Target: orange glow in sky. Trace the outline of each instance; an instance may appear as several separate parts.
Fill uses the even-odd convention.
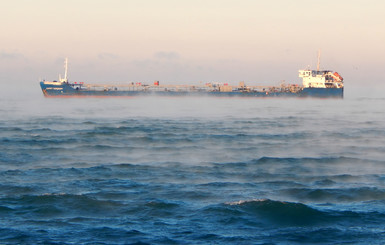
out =
[[[14,76],[25,79],[28,75],[20,75],[21,69],[35,76],[45,76],[49,79],[61,71],[64,57],[68,57],[70,62],[70,75],[79,79],[89,81],[126,80],[153,80],[186,81],[209,80],[232,81],[264,81],[297,80],[297,70],[310,66],[315,67],[318,49],[322,50],[321,68],[338,70],[354,84],[371,75],[371,81],[384,80],[384,75],[378,75],[385,65],[385,23],[383,15],[385,0],[334,0],[314,1],[296,0],[292,1],[280,0],[265,1],[245,0],[202,0],[188,1],[166,0],[112,0],[50,1],[46,0],[26,1],[19,0],[1,2],[0,26],[0,67],[3,79]]]

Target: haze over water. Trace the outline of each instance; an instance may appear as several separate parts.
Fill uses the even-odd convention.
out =
[[[0,140],[0,174],[2,178],[0,186],[0,239],[3,244],[74,243],[127,244],[140,242],[146,244],[248,244],[279,243],[301,244],[361,243],[380,244],[384,242],[385,196],[384,178],[385,174],[384,148],[385,98],[307,99],[274,99],[187,97],[174,98],[162,97],[142,97],[122,99],[46,99],[40,94],[29,98],[1,99]]]

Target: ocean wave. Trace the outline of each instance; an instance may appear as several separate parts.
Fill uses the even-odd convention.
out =
[[[4,206],[0,206],[0,213],[6,214],[12,211],[14,211],[14,209],[9,207]]]
[[[1,138],[0,143],[3,142],[17,146],[19,148],[23,148],[23,146],[28,146],[28,148],[44,147],[49,146],[59,145],[66,144],[74,144],[78,143],[78,139],[75,138],[77,137],[56,137],[58,136],[50,137],[44,137],[29,135],[30,136],[20,138],[16,137],[17,138]]]
[[[17,195],[24,195],[35,192],[36,190],[37,189],[31,186],[26,186],[10,184],[0,184],[0,196],[4,195],[8,196]]]
[[[307,157],[302,157],[298,158],[292,157],[287,158],[283,157],[284,158],[274,157],[263,157],[253,160],[252,163],[260,164],[271,163],[328,163],[332,164],[341,163],[360,163],[366,161],[372,161],[372,160],[356,158],[340,156],[336,157],[321,157],[317,158]]]
[[[329,202],[333,203],[348,202],[360,202],[364,201],[385,200],[385,190],[374,187],[359,187],[355,188],[332,188],[328,189],[316,188],[297,188],[285,189],[280,191],[281,194],[287,195],[298,200],[308,201],[315,202]]]
[[[125,206],[118,202],[110,200],[99,200],[95,198],[84,195],[80,195],[61,193],[46,193],[39,195],[25,195],[18,197],[10,197],[1,199],[2,203],[8,204],[7,207],[12,208],[16,211],[35,215],[38,217],[52,218],[54,216],[65,216],[82,215],[103,216],[107,213],[111,214]]]
[[[268,227],[276,225],[283,226],[308,226],[317,225],[328,221],[330,217],[328,213],[313,208],[301,203],[297,203],[280,201],[276,201],[269,199],[254,199],[250,200],[243,200],[235,202],[230,202],[218,205],[210,205],[203,209],[199,215],[205,217],[213,222],[214,219],[219,223],[229,225],[243,224],[244,226],[251,227]]]
[[[255,219],[262,223],[295,226],[306,226],[333,225],[337,223],[345,225],[356,225],[357,222],[362,222],[362,220],[369,220],[374,225],[381,221],[385,218],[385,214],[374,211],[353,211],[335,210],[331,209],[323,210],[312,207],[302,203],[294,202],[278,201],[267,199],[254,199],[252,200],[244,200],[226,203],[227,206],[225,212],[222,212],[222,215],[243,217],[249,219]]]
[[[268,157],[264,156],[256,159],[246,161],[224,162],[213,162],[212,165],[220,170],[229,174],[234,173],[240,174],[245,177],[252,178],[256,178],[260,181],[297,181],[301,182],[318,181],[328,179],[335,182],[342,181],[349,178],[356,181],[365,179],[365,174],[369,176],[384,168],[384,161],[370,159],[339,156],[335,157]]]
[[[125,244],[129,241],[132,244],[149,244],[144,242],[139,241],[146,241],[147,234],[135,229],[128,229],[113,227],[115,228],[103,226],[105,227],[101,227],[91,228],[84,230],[84,234],[92,234],[92,238],[93,242],[91,243],[96,243],[106,244],[105,241],[109,241],[109,243],[118,244],[122,244],[123,240]],[[83,239],[79,235],[79,243],[89,243],[89,238]],[[136,240],[130,240],[134,238]]]
[[[383,161],[375,160],[371,159],[359,158],[340,156],[332,157],[276,157],[262,156],[262,157],[250,160],[249,161],[235,162],[214,163],[212,164],[217,165],[223,167],[243,167],[263,165],[267,164],[274,166],[274,164],[295,164],[298,166],[306,166],[302,164],[334,164],[332,165],[341,164],[347,164],[372,163],[376,163],[381,164],[385,162]]]
[[[154,200],[146,203],[144,206],[152,210],[156,210],[157,211],[161,210],[169,212],[174,212],[171,210],[174,210],[180,208],[181,204],[173,202],[166,201],[160,200]]]
[[[295,225],[315,224],[324,219],[328,215],[324,212],[318,210],[301,203],[297,203],[280,201],[276,201],[268,199],[257,199],[255,200],[250,200],[227,203],[227,205],[234,206],[243,212],[251,214],[257,215],[268,220],[279,223]]]
[[[252,183],[248,183],[232,182],[221,182],[215,181],[217,182],[210,182],[197,185],[206,188],[211,188],[216,189],[220,188],[233,187],[249,188],[256,187],[256,184]]]
[[[19,230],[20,229],[4,228],[0,228],[0,242],[6,244],[15,244],[19,243],[19,244],[23,243],[27,243],[27,242],[31,236],[32,235],[28,232]]]
[[[21,132],[25,131],[25,129],[20,127],[3,126],[2,126],[0,127],[0,131],[4,133],[5,132]]]
[[[131,125],[133,126],[122,126],[112,124],[111,126],[98,126],[84,132],[82,132],[86,135],[104,135],[108,136],[119,135],[126,135],[134,133],[144,133],[148,134],[162,132],[162,128],[161,127],[152,125],[148,126],[143,125],[141,126]]]
[[[172,218],[176,216],[182,217],[186,215],[185,212],[186,210],[184,204],[180,202],[170,201],[172,200],[153,199],[155,200],[141,200],[135,203],[136,204],[129,205],[122,210],[121,211],[121,215],[128,217],[133,215],[138,219],[144,222],[153,222],[155,221],[162,222],[166,221],[164,219]]]

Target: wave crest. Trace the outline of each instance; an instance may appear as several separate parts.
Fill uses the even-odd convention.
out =
[[[235,202],[226,203],[227,205],[232,206],[241,211],[250,215],[254,215],[258,218],[275,223],[291,225],[305,225],[314,224],[323,221],[327,218],[328,214],[313,208],[301,203],[288,202],[282,201],[278,201],[267,199],[255,199],[253,200],[242,200]]]

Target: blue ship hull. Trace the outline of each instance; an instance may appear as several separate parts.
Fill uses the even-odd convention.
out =
[[[286,91],[266,92],[244,91],[233,91],[229,92],[211,91],[148,91],[144,90],[136,91],[108,90],[95,90],[82,88],[81,86],[74,86],[73,84],[63,83],[48,83],[40,82],[41,89],[46,97],[86,97],[91,96],[98,97],[129,96],[203,96],[207,95],[209,96],[232,97],[305,97],[328,98],[343,98],[343,88],[303,88],[295,92]]]
[[[303,88],[299,93],[301,97],[313,97],[326,98],[330,97],[339,98],[343,98],[343,92],[344,88],[343,87],[341,88]]]

